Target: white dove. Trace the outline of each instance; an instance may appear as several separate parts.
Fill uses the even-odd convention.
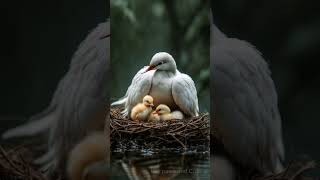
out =
[[[151,60],[150,65],[142,68],[134,77],[131,84],[128,89],[124,97],[117,101],[111,104],[111,106],[124,106],[125,110],[121,113],[125,116],[128,116],[134,106],[140,102],[143,97],[147,95],[151,95],[154,99],[154,105],[157,106],[160,104],[164,104],[168,105],[172,109],[179,109],[185,114],[189,116],[198,116],[199,111],[198,102],[197,91],[194,83],[191,77],[186,74],[180,73],[177,69],[176,63],[173,57],[169,54],[165,52],[159,52],[154,55]]]

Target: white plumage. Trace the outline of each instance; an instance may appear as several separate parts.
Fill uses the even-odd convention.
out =
[[[150,65],[142,68],[134,77],[131,84],[128,89],[124,97],[110,105],[115,106],[124,106],[123,116],[128,116],[135,105],[139,103],[144,96],[150,94],[154,99],[154,105],[157,106],[160,104],[164,104],[168,105],[172,109],[179,109],[185,114],[189,116],[198,116],[199,110],[198,104],[197,91],[194,83],[191,77],[178,71],[176,65],[175,61],[171,55],[165,52],[159,52],[154,55],[151,60]]]

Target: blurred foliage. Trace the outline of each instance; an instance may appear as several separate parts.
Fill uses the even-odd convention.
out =
[[[208,2],[204,1],[190,0],[179,0],[175,1],[167,0],[156,0],[152,1],[146,0],[135,1],[125,0],[111,0],[111,30],[112,34],[111,43],[111,61],[113,85],[111,91],[111,99],[112,101],[124,95],[134,76],[143,66],[148,65],[153,55],[158,52],[165,51],[171,54],[175,59],[179,70],[191,76],[195,82],[198,92],[200,111],[209,111],[209,94],[209,68],[210,64],[209,59],[209,36],[210,36],[208,15],[209,11]]]

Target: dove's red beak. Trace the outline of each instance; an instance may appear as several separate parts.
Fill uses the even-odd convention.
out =
[[[155,68],[155,66],[150,65],[145,72],[147,72],[151,70],[154,70]]]

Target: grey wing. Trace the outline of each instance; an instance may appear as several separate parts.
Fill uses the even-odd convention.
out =
[[[178,72],[177,71],[177,76],[173,79],[172,84],[172,95],[175,102],[178,106],[184,113],[185,114],[189,116],[198,116],[199,110],[197,92],[194,82],[188,75]]]
[[[125,105],[125,110],[123,111],[123,115],[126,116],[130,114],[132,108],[139,103],[143,101],[142,100],[144,96],[149,94],[151,87],[152,83],[152,79],[155,72],[154,70],[145,72],[148,67],[149,66],[145,66],[145,67],[139,70],[138,72],[134,77],[126,93],[126,97],[127,97]]]
[[[73,147],[75,143],[79,142],[86,134],[94,130],[103,130],[104,126],[104,117],[105,110],[108,104],[107,93],[108,88],[107,87],[108,83],[107,76],[109,65],[110,38],[105,36],[109,31],[109,22],[101,24],[89,34],[79,47],[73,57],[69,70],[59,84],[54,98],[58,105],[59,115],[50,132],[50,144],[53,144],[53,148],[55,152],[54,156],[58,167],[64,169],[65,161],[69,152]]]
[[[211,72],[213,79],[213,106],[215,118],[215,124],[223,137],[223,142],[228,152],[239,162],[243,165],[256,168],[262,173],[275,172],[281,169],[281,162],[284,157],[284,151],[281,132],[281,119],[278,111],[277,102],[277,96],[273,82],[270,76],[270,70],[258,51],[248,43],[234,39],[225,39],[224,41],[213,45],[213,68]]]
[[[27,123],[9,130],[2,134],[2,138],[8,138],[24,136],[31,136],[45,131],[49,129],[53,122],[54,122],[58,119],[60,111],[59,108],[65,99],[72,98],[68,96],[70,84],[72,80],[72,73],[68,73],[65,77],[61,79],[56,89],[51,101],[50,105],[43,111],[35,115],[30,118],[30,122]],[[78,73],[82,68],[86,67],[90,59],[94,58],[96,57],[87,57],[89,56],[97,56],[94,54],[91,53],[94,51],[99,51],[100,57],[105,51],[108,51],[106,45],[100,45],[100,49],[93,49],[96,47],[92,44],[95,39],[101,39],[103,43],[103,39],[109,39],[110,33],[109,22],[98,25],[100,26],[89,34],[85,41],[84,41],[79,45],[79,49],[74,55],[71,62],[69,72],[74,72]],[[82,58],[85,57],[86,59]],[[105,67],[108,68],[109,66]]]

